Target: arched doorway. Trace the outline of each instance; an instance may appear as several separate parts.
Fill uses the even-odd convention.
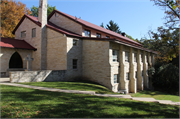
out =
[[[23,68],[23,62],[21,56],[20,57],[19,53],[15,52],[11,57],[9,62],[9,66],[10,70],[12,68]]]

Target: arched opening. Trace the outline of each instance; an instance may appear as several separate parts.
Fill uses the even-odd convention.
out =
[[[15,52],[11,57],[9,63],[9,68],[23,68],[23,62],[20,55],[18,54],[20,53]]]

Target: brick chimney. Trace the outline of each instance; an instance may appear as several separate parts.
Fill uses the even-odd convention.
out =
[[[38,20],[41,24],[41,70],[47,70],[47,30],[46,26],[47,22],[47,0],[39,0],[39,7]]]

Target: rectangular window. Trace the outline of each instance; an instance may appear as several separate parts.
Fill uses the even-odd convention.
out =
[[[118,51],[117,50],[113,50],[113,62],[117,62],[118,60]]]
[[[111,37],[107,36],[105,37],[109,39]]]
[[[141,62],[143,62],[143,57],[141,53]]]
[[[21,34],[21,38],[25,38],[26,36],[26,31],[22,31]]]
[[[135,73],[135,77],[137,80],[137,70]]]
[[[97,33],[96,36],[97,38],[101,38],[101,34]]]
[[[77,69],[77,62],[78,60],[77,59],[73,59],[73,69]]]
[[[77,46],[77,44],[78,40],[74,39],[73,40],[73,46]]]
[[[85,30],[85,35],[86,37],[90,37],[90,35],[91,35],[89,30]]]
[[[114,83],[118,83],[118,75],[116,74],[114,74]]]
[[[129,52],[125,52],[125,61],[128,62],[129,62]]]
[[[134,62],[137,62],[137,53],[134,53]]]
[[[143,78],[143,69],[141,73],[141,74]]]
[[[32,38],[35,37],[36,37],[36,28],[33,28],[32,31]]]
[[[127,72],[126,75],[126,80],[129,80],[129,72]]]

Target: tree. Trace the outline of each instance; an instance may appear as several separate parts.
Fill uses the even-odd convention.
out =
[[[117,33],[121,34],[121,32],[117,23],[113,23],[115,22],[111,20],[110,19],[109,24],[106,25],[106,29],[113,31]]]
[[[37,17],[38,17],[39,7],[37,7],[33,5],[33,7],[31,9],[32,14],[30,15]],[[56,9],[55,5],[53,8],[53,6],[49,6],[49,3],[47,6],[47,16],[49,16],[53,10],[57,10]]]
[[[154,40],[156,41],[156,45],[158,46],[161,51],[160,53],[160,57],[165,58],[168,60],[166,61],[171,61],[172,59],[177,57],[178,55],[179,57],[179,29],[171,30],[173,29],[164,29],[163,27],[159,27],[158,30],[158,31],[159,32],[155,33],[152,32]]]
[[[164,12],[166,16],[165,19],[166,19],[166,23],[165,23],[168,27],[172,28],[176,27],[174,26],[179,23],[180,17],[180,6],[179,8],[180,4],[180,1],[178,0],[152,0],[150,1],[154,1],[155,5],[161,6],[161,7],[165,9],[165,12]]]
[[[103,22],[100,26],[103,28],[104,28]]]
[[[12,34],[12,32],[24,14],[29,14],[27,15],[31,14],[30,10],[26,7],[26,5],[20,2],[21,1],[17,2],[12,0],[2,0],[1,3],[1,37],[8,37],[12,38],[16,37]]]

